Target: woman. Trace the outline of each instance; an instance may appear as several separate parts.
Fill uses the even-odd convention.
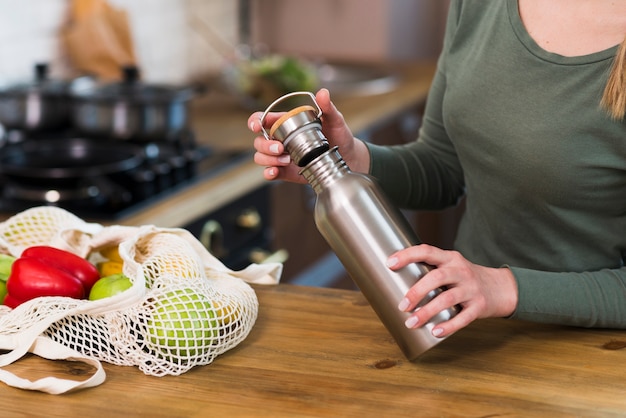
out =
[[[463,308],[459,315],[433,328],[433,335],[448,336],[478,318],[504,317],[577,326],[626,328],[626,32],[626,0],[508,0],[502,1],[452,0],[444,44],[418,139],[413,143],[389,147],[366,144],[353,136],[324,89],[315,96],[323,112],[324,132],[354,171],[368,172],[377,177],[393,201],[400,206],[421,209],[445,208],[466,196],[466,208],[455,242],[456,251],[446,251],[424,244],[399,251],[386,261],[392,270],[411,263],[422,262],[437,266],[413,286],[397,308],[409,312],[432,289],[446,285],[448,289],[409,317],[406,327],[418,327],[443,309],[459,303]],[[265,178],[303,182],[280,142],[255,138],[255,162],[266,167]],[[254,113],[247,121],[252,132],[260,132],[260,113]],[[269,127],[277,117],[273,114],[265,119]]]

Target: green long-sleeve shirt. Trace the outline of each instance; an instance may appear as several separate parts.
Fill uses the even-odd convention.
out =
[[[423,124],[417,141],[405,145],[384,147],[368,144],[372,159],[371,172],[398,205],[411,208],[434,209],[454,205],[462,195],[466,195],[466,208],[454,245],[469,261],[488,266],[510,265],[519,289],[519,302],[513,318],[580,326],[626,328],[626,122],[612,121],[598,106],[617,47],[584,56],[567,57],[545,51],[534,42],[525,29],[519,16],[517,1],[452,0],[443,50],[427,103]]]

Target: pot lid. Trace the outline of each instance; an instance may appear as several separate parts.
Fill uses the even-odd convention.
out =
[[[62,80],[49,79],[49,67],[47,63],[39,63],[34,66],[34,76],[32,80],[20,83],[4,85],[0,87],[0,95],[11,96],[23,96],[30,93],[36,93],[48,95],[66,95],[68,92],[69,83]]]
[[[72,91],[74,97],[87,100],[106,101],[113,101],[126,100],[135,103],[143,103],[148,104],[161,103],[165,103],[173,101],[182,101],[190,99],[194,93],[194,89],[189,87],[179,87],[156,84],[144,83],[140,81],[140,73],[138,68],[134,66],[126,66],[122,68],[122,80],[119,82],[110,83],[84,82],[73,86]]]

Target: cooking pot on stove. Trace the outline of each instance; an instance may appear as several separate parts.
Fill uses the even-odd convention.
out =
[[[72,121],[75,128],[78,132],[85,135],[117,139],[150,140],[158,140],[174,138],[186,128],[188,116],[188,102],[203,90],[199,87],[181,87],[144,83],[140,82],[139,71],[136,66],[122,67],[123,76],[121,82],[102,84],[92,79],[84,78],[73,83],[71,92],[73,104]]]
[[[48,65],[44,63],[34,65],[34,80],[17,84],[10,84],[0,87],[0,123],[7,129],[16,129],[30,131],[38,131],[61,128],[69,125],[70,104],[69,99],[69,83],[65,81],[49,79],[48,74]]]

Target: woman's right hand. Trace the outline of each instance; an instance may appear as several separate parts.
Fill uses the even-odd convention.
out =
[[[316,101],[322,112],[322,131],[328,140],[331,147],[338,146],[343,158],[353,171],[367,172],[369,168],[369,153],[364,143],[353,136],[342,115],[336,108],[330,99],[330,95],[327,89],[322,89],[316,93]],[[262,134],[254,138],[254,147],[256,151],[254,158],[255,163],[265,167],[264,176],[268,181],[277,179],[294,182],[305,183],[305,179],[297,173],[302,169],[292,162],[282,143],[277,140],[267,140]],[[261,118],[264,112],[255,112],[248,118],[248,126],[251,131],[257,134],[261,134]],[[264,128],[269,131],[272,125],[283,113],[269,112],[264,119],[265,124]]]

